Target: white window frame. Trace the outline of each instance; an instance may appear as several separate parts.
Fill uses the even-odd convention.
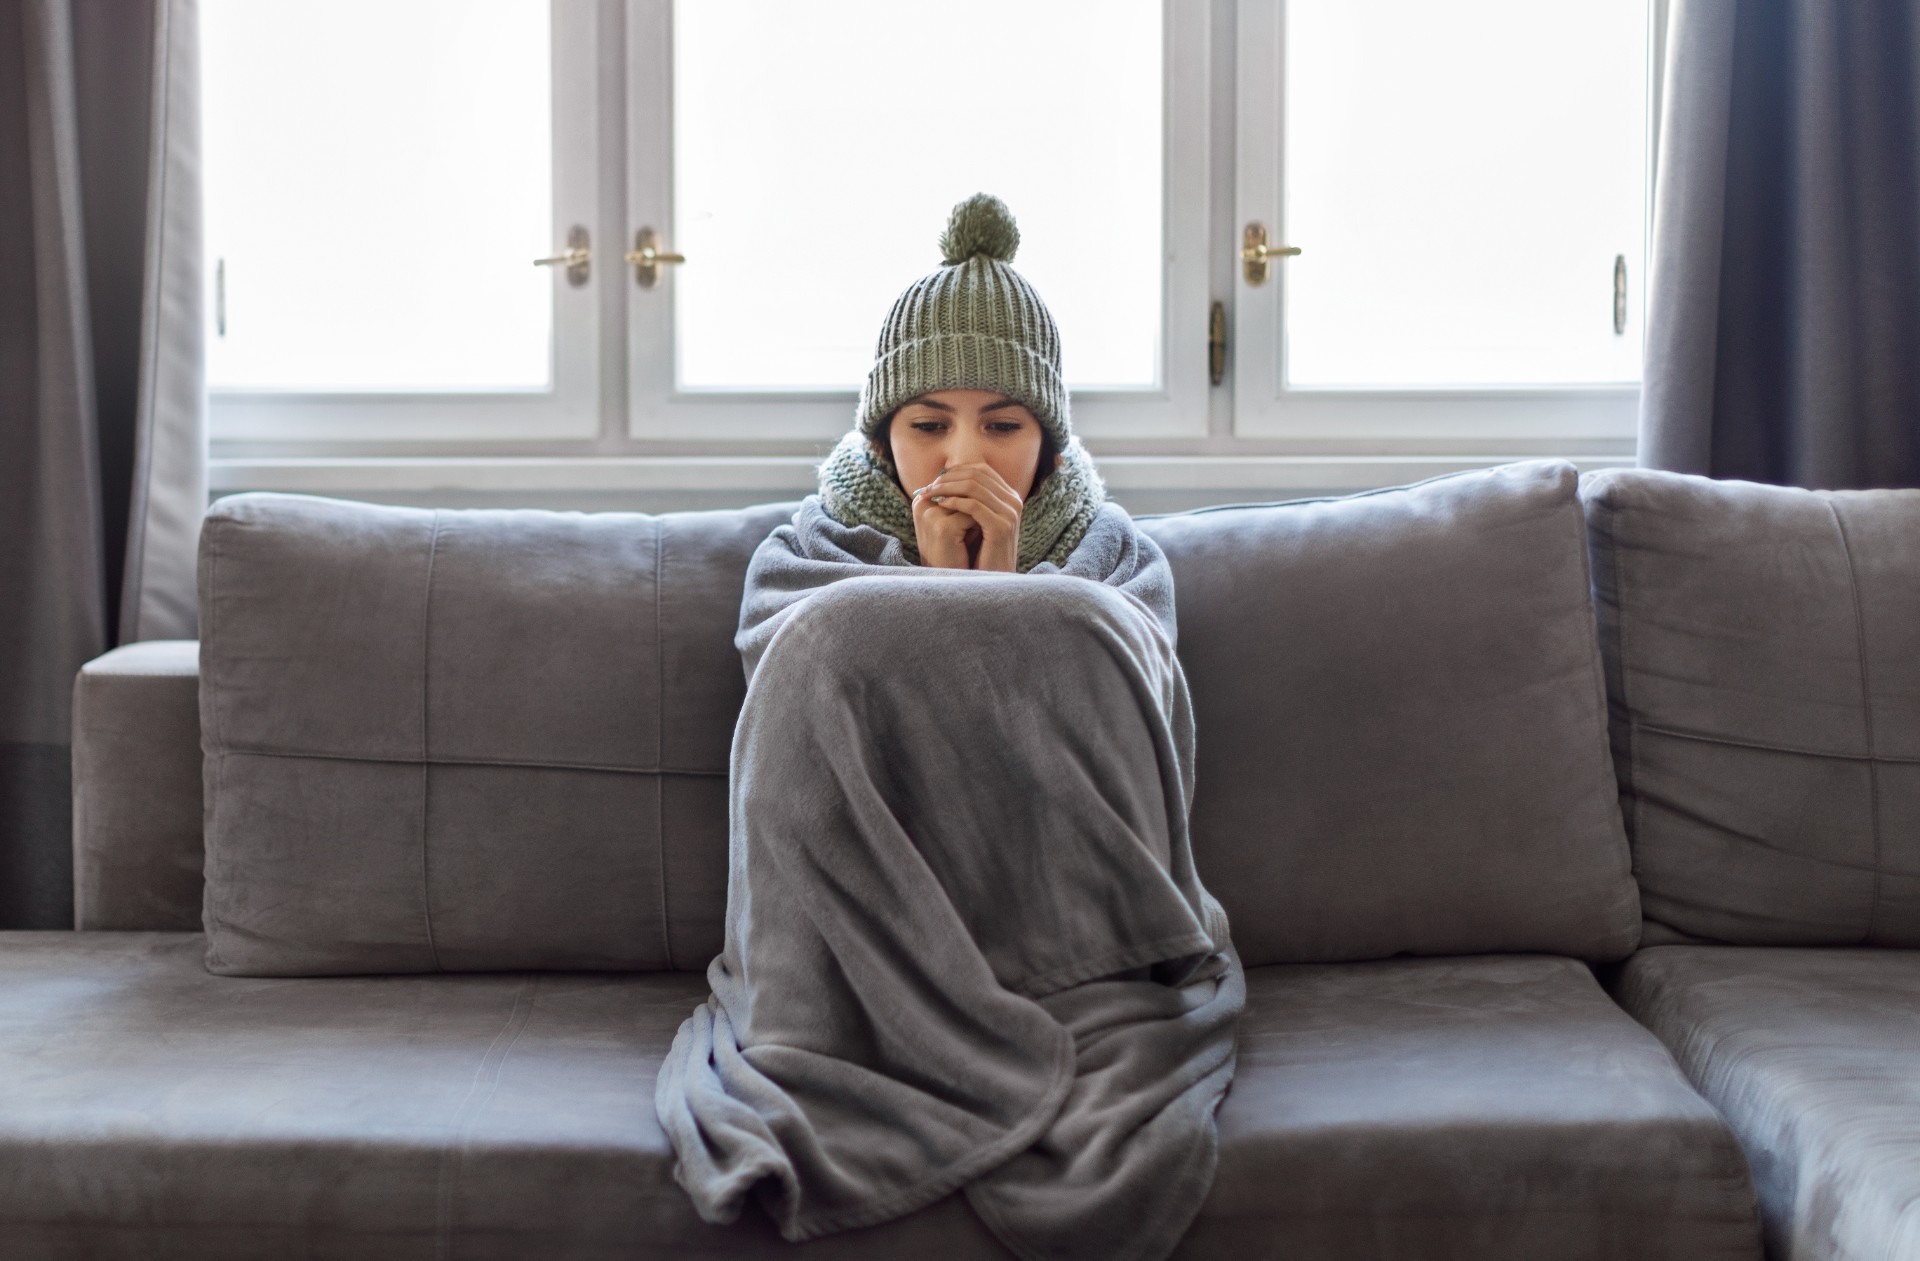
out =
[[[600,304],[596,297],[603,269],[621,270],[610,262],[598,219],[601,166],[598,139],[601,108],[596,50],[597,5],[569,0],[554,0],[550,7],[553,102],[553,241],[512,242],[510,248],[526,250],[527,260],[563,250],[569,226],[586,225],[592,237],[594,279],[578,289],[568,284],[561,268],[551,268],[554,295],[550,386],[544,389],[461,392],[289,392],[234,389],[209,390],[209,428],[215,442],[332,444],[339,443],[425,442],[470,444],[509,439],[570,439],[595,437],[600,429]],[[395,241],[394,283],[406,283],[403,241]]]
[[[672,249],[671,188],[639,173],[671,170],[671,0],[554,0],[555,235],[580,222],[593,232],[594,279],[577,291],[561,281],[556,338],[559,389],[546,395],[286,395],[221,391],[212,398],[214,490],[275,489],[435,503],[537,503],[573,507],[717,506],[797,496],[813,486],[813,463],[849,425],[857,391],[711,394],[670,390],[672,266],[654,290],[640,290],[622,257],[640,226],[653,225]],[[1165,94],[1163,121],[1163,387],[1155,391],[1075,391],[1075,419],[1115,491],[1207,502],[1354,491],[1527,456],[1565,456],[1587,469],[1633,463],[1638,386],[1594,390],[1284,391],[1276,347],[1285,268],[1250,293],[1237,263],[1239,225],[1258,218],[1282,239],[1279,158],[1285,0],[1163,0]],[[1210,385],[1206,332],[1214,299],[1228,314],[1227,380]],[[1654,65],[1660,62],[1667,0],[1654,0]],[[1661,80],[1651,80],[1650,136],[1657,141]],[[1647,293],[1644,261],[1634,282],[1636,301]]]
[[[1207,197],[1188,197],[1187,190],[1210,188],[1208,161],[1210,5],[1189,0],[1162,0],[1163,72],[1162,296],[1159,387],[1151,390],[1073,390],[1074,427],[1086,440],[1202,438],[1207,432],[1209,378],[1204,333],[1209,310]],[[674,388],[673,267],[667,265],[654,289],[641,288],[628,271],[628,436],[638,441],[834,441],[849,428],[859,389],[767,391],[709,390],[685,391]],[[667,252],[672,246],[672,0],[628,0],[628,225],[624,241],[645,225],[655,228]],[[764,249],[763,243],[741,242],[741,248]],[[876,331],[885,312],[874,313]]]
[[[1640,385],[1394,389],[1304,388],[1285,383],[1283,326],[1288,267],[1279,259],[1263,285],[1248,285],[1236,269],[1232,306],[1239,354],[1234,373],[1234,435],[1323,452],[1365,452],[1556,449],[1632,451],[1636,435]],[[1264,222],[1274,243],[1289,243],[1284,218],[1284,89],[1286,0],[1237,0],[1235,225]],[[1643,329],[1647,258],[1631,271],[1630,301],[1641,303]],[[1650,87],[1650,132],[1658,92]],[[1649,51],[1657,44],[1659,11]]]

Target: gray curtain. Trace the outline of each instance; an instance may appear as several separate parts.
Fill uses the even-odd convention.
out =
[[[1920,5],[1913,0],[1675,0],[1670,17],[1639,452],[1642,466],[1814,488],[1920,487]]]
[[[193,553],[206,492],[199,204],[196,13],[192,0],[0,0],[0,928],[71,926],[69,724],[72,681],[80,665],[120,641],[194,635]]]

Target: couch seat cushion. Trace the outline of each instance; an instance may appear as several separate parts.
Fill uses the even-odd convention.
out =
[[[477,974],[437,977],[260,979],[213,976],[203,967],[204,938],[197,934],[0,932],[0,1258],[405,1259],[774,1257],[781,1258],[1007,1258],[957,1195],[903,1220],[791,1249],[756,1209],[728,1229],[703,1224],[670,1174],[670,1149],[652,1108],[655,1071],[683,1017],[708,993],[702,974]]]
[[[1609,1001],[1584,965],[1546,956],[1481,956],[1253,968],[1235,1081],[1220,1113],[1222,1152],[1210,1198],[1178,1255],[1184,1258],[1286,1257],[1293,1261],[1600,1261],[1703,1261],[1760,1256],[1753,1193],[1737,1144],[1710,1107],[1691,1089],[1660,1044]]]
[[[206,972],[198,934],[0,932],[0,1256],[187,1258],[726,1258],[1007,1258],[957,1195],[894,1223],[788,1247],[756,1208],[726,1229],[701,1223],[670,1173],[670,1150],[651,1107],[655,1070],[682,1018],[707,992],[699,974],[500,974],[280,979],[219,977]],[[1583,965],[1555,957],[1492,957],[1254,968],[1236,1079],[1219,1113],[1222,1147],[1213,1192],[1179,1254],[1186,1258],[1596,1260],[1757,1258],[1751,1190],[1735,1143],[1654,1039],[1606,1000]]]
[[[1784,1261],[1845,1261],[1920,1257],[1920,951],[1666,946],[1638,953],[1623,972],[1618,994],[1623,1004],[1667,1043],[1696,1085],[1720,1108],[1744,1145],[1754,1168],[1771,1255]]]

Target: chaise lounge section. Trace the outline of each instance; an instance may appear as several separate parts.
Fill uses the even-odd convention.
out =
[[[1754,1169],[1771,1257],[1808,1261],[1920,1258],[1920,490],[1810,491],[1633,469],[1596,475],[1581,486],[1592,531],[1596,599],[1613,716],[1614,755],[1652,942],[1625,966],[1618,999],[1658,1035],[1738,1135]]]

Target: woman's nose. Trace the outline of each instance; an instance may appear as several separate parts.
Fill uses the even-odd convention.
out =
[[[947,466],[978,462],[983,460],[985,456],[984,443],[977,434],[960,434],[949,444],[947,453]]]

